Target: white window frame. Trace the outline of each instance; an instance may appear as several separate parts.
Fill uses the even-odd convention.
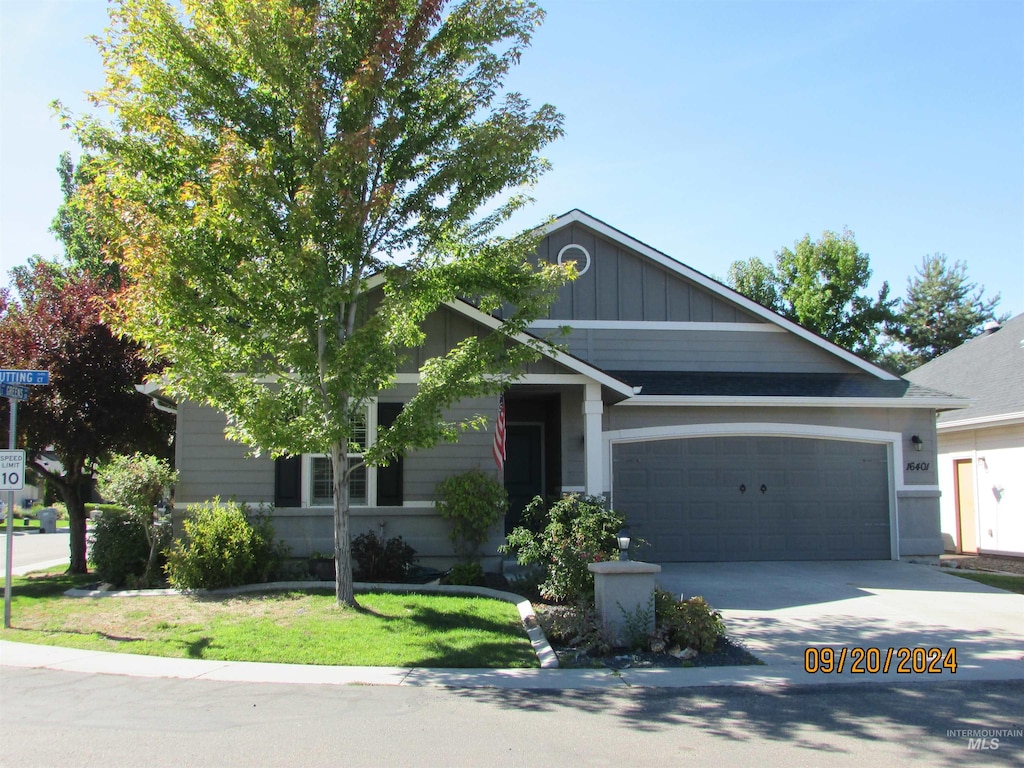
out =
[[[325,454],[303,454],[302,461],[302,508],[328,509],[332,504],[313,504],[313,460],[317,458],[330,458]],[[376,435],[378,427],[377,408],[377,398],[372,398],[366,402],[366,449],[376,443]],[[350,504],[357,509],[376,507],[377,487],[376,467],[366,466],[366,503]],[[349,457],[361,457],[362,453],[349,452]]]

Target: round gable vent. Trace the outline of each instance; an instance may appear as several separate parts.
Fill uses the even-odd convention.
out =
[[[591,265],[591,257],[587,249],[580,245],[576,244],[569,244],[560,249],[557,258],[557,262],[560,266],[565,262],[575,262],[578,275],[582,276],[588,271]]]

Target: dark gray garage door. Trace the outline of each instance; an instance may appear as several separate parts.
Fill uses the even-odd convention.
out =
[[[825,560],[838,559],[890,559],[890,543],[887,453],[884,445],[817,439],[770,437],[715,437],[665,440],[614,445],[613,505],[617,511],[625,514],[632,533],[650,542],[641,557],[653,561]]]

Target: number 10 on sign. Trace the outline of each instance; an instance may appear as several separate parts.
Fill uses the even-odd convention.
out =
[[[25,452],[21,450],[1,450],[0,455],[0,491],[11,491],[22,490],[24,486],[25,462]]]

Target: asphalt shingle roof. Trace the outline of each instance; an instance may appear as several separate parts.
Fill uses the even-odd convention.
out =
[[[907,379],[918,385],[937,389],[976,400],[975,404],[964,409],[941,414],[937,423],[975,419],[1024,412],[1024,312],[1010,319],[995,332],[974,338],[905,375]]]
[[[757,373],[710,372],[608,371],[610,375],[633,386],[642,386],[641,395],[670,395],[760,397],[903,398],[942,396],[946,394],[903,380],[882,380],[866,374]]]

